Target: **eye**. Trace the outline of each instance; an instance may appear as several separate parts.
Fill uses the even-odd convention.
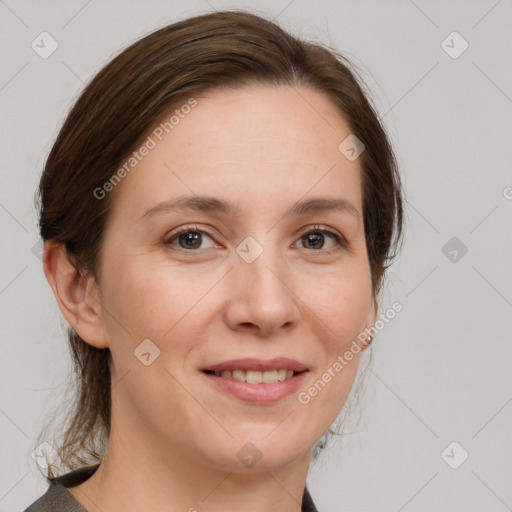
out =
[[[300,238],[300,241],[306,246],[303,248],[317,250],[324,249],[325,242],[326,236],[332,238],[340,246],[346,246],[343,238],[335,232],[325,228],[321,226],[314,226],[314,227],[305,232]],[[333,249],[332,245],[325,250],[328,251]]]
[[[206,248],[213,247],[216,245],[213,243],[206,247],[201,247],[205,236],[213,241],[212,236],[214,235],[202,230],[198,229],[197,226],[185,226],[168,235],[170,236],[164,241],[165,245],[171,245],[174,247],[190,251],[199,249],[200,248]],[[177,242],[178,246],[173,242]]]
[[[170,234],[163,243],[179,250],[182,249],[189,252],[195,252],[199,249],[205,249],[215,247],[216,245],[213,239],[214,234],[198,228],[196,225],[188,225],[180,228]],[[336,248],[336,244],[341,247],[345,247],[346,243],[343,237],[335,232],[321,226],[315,226],[304,233],[303,233],[299,239],[305,249],[310,249],[317,251],[324,249],[324,252],[329,252]],[[331,247],[325,248],[326,238],[331,240]],[[202,245],[205,241],[205,237],[210,240],[210,244],[206,246]],[[332,241],[336,242],[333,247]]]

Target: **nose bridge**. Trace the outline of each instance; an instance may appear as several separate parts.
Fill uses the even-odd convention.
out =
[[[289,293],[289,289],[285,286],[284,282],[286,272],[282,272],[286,265],[282,260],[282,256],[278,254],[278,250],[271,250],[267,249],[252,263],[247,265],[245,270],[250,286],[249,290],[259,294],[263,292],[263,296],[268,298],[281,296],[288,297]]]
[[[232,287],[234,306],[237,312],[236,317],[238,322],[255,324],[263,330],[268,331],[290,322],[295,322],[298,317],[298,311],[290,280],[287,264],[282,253],[277,246],[272,245],[272,235],[260,237],[261,242],[251,237],[247,237],[237,248],[238,257],[232,277],[234,282]]]

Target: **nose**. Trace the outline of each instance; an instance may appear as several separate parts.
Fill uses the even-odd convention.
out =
[[[229,274],[230,279],[227,285],[229,292],[229,298],[225,312],[225,321],[231,329],[238,331],[246,331],[263,337],[267,337],[280,330],[290,330],[296,325],[299,319],[300,311],[298,305],[299,299],[293,291],[293,284],[291,280],[291,275],[286,264],[278,254],[266,250],[253,262],[249,263],[240,258],[235,262],[235,267]]]

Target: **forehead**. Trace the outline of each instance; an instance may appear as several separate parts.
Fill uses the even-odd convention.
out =
[[[198,135],[203,137],[204,141],[217,156],[223,156],[230,159],[237,158],[247,161],[245,152],[248,148],[263,161],[272,161],[277,157],[281,160],[287,158],[293,161],[295,155],[317,157],[326,151],[337,156],[338,151],[339,137],[350,133],[349,125],[329,98],[325,95],[305,87],[291,86],[268,87],[255,85],[241,89],[219,89],[207,92],[197,99],[198,105],[185,119],[180,131],[183,137]],[[198,149],[196,144],[193,150]]]
[[[242,89],[219,89],[194,98],[197,103],[190,109],[185,109],[169,123],[171,117],[179,107],[162,118],[149,135],[155,145],[123,180],[117,191],[119,206],[128,201],[133,211],[140,214],[154,204],[186,193],[231,198],[248,207],[252,201],[257,207],[275,201],[290,205],[308,194],[340,196],[348,197],[360,212],[361,205],[360,160],[350,161],[339,151],[338,146],[352,131],[328,96],[304,87],[275,87],[253,86]]]

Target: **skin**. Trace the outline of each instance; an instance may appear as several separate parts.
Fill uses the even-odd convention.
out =
[[[297,392],[274,403],[250,404],[220,391],[205,378],[200,368],[234,358],[287,356],[305,363],[310,368],[298,392],[306,390],[345,352],[364,329],[373,326],[377,315],[364,236],[360,161],[348,161],[337,146],[352,132],[328,98],[306,87],[258,87],[213,91],[197,99],[199,104],[116,186],[107,224],[101,258],[99,284],[91,279],[80,281],[61,248],[48,241],[45,245],[45,273],[66,320],[89,345],[109,348],[112,354],[112,428],[107,452],[96,474],[69,492],[90,511],[144,510],[187,511],[300,511],[312,449],[338,415],[352,387],[361,354],[357,354],[306,406],[298,402]],[[165,200],[193,194],[212,196],[238,202],[242,211],[237,215],[190,211],[158,213],[139,220],[144,211]],[[334,211],[284,216],[294,202],[313,197],[346,198],[356,207],[360,220],[346,212]],[[211,237],[208,233],[191,249],[177,239],[166,245],[165,241],[176,228],[190,224],[217,232]],[[264,248],[262,254],[250,264],[239,256],[235,248],[250,235]],[[318,224],[344,236],[350,246],[344,247],[328,234],[316,244],[301,235]],[[146,367],[133,353],[144,339],[149,339],[160,349],[160,356]],[[250,440],[261,453],[261,459],[250,469],[239,460],[236,453]]]

